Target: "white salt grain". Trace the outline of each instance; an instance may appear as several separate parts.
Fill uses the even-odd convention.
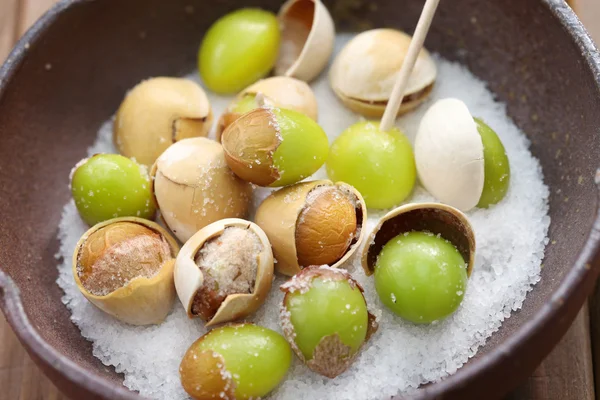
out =
[[[413,389],[424,383],[437,381],[457,371],[498,328],[511,311],[520,309],[527,293],[539,279],[550,220],[548,216],[548,189],[544,184],[540,164],[528,151],[529,141],[506,115],[506,106],[496,101],[485,85],[462,66],[436,57],[439,74],[430,99],[415,111],[399,119],[397,124],[412,142],[422,115],[435,100],[453,96],[464,101],[475,116],[482,118],[496,131],[504,143],[511,165],[511,184],[506,198],[499,204],[489,209],[477,209],[468,213],[476,234],[478,249],[476,263],[461,306],[452,317],[427,326],[418,326],[401,320],[384,307],[375,292],[373,278],[365,276],[357,256],[348,261],[347,268],[363,287],[369,307],[376,311],[380,327],[348,371],[334,379],[328,380],[310,371],[296,359],[284,383],[270,397],[274,399],[380,399]],[[60,250],[58,255],[60,259],[58,284],[66,292],[63,301],[72,312],[72,319],[80,328],[83,336],[93,342],[93,355],[125,376],[124,385],[151,399],[187,399],[180,385],[178,367],[185,349],[207,330],[199,320],[189,320],[179,302],[161,326],[135,327],[121,323],[92,306],[77,290],[71,274],[71,256],[77,241],[87,228],[78,216],[74,203],[70,201],[64,209],[59,228]],[[341,106],[329,86],[325,72],[312,86],[319,102],[320,124],[332,140],[360,117]],[[286,278],[277,276],[265,305],[249,320],[280,332],[279,312],[283,294],[277,288]],[[111,138],[112,120],[101,127],[97,141],[87,153],[115,152]],[[214,115],[220,115],[230,101],[229,97],[210,95]],[[411,202],[435,201],[423,188],[415,188]],[[370,232],[383,212],[370,211],[365,228]],[[258,187],[254,196],[254,209],[272,190]],[[350,36],[340,36],[336,43],[338,51]],[[327,178],[323,167],[310,178]]]

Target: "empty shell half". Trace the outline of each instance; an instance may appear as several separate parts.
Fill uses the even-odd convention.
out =
[[[221,116],[217,125],[217,140],[220,141],[223,130],[242,115],[260,106],[257,100],[257,96],[259,93],[263,96],[264,104],[274,107],[284,108],[297,111],[306,115],[316,122],[318,118],[318,113],[317,100],[310,86],[303,81],[289,77],[277,76],[261,80],[244,89],[232,102]]]
[[[462,256],[467,266],[467,273],[470,277],[475,261],[475,253],[476,247],[474,231],[466,216],[458,210],[448,205],[437,203],[412,203],[398,207],[383,216],[367,239],[367,244],[363,250],[362,257],[362,266],[367,275],[373,274],[378,256],[384,246],[392,239],[401,234],[416,231],[428,232],[442,237],[454,245]]]
[[[369,118],[377,118],[382,116],[411,41],[411,37],[405,33],[394,29],[374,29],[362,33],[354,37],[342,50],[337,56],[330,70],[330,83],[333,90],[346,107]],[[423,48],[420,53],[410,77],[400,109],[399,114],[405,113],[413,109],[425,100],[432,90],[437,74],[435,63],[427,51]]]
[[[275,74],[293,77],[309,82],[318,76],[328,63],[333,50],[335,35],[335,29],[333,21],[329,12],[323,3],[319,0],[288,0],[281,8],[278,15],[282,33],[279,55],[275,67]]]
[[[271,287],[273,276],[273,255],[268,238],[259,226],[246,220],[232,218],[217,221],[201,229],[184,244],[176,260],[174,274],[177,293],[189,317],[199,317],[205,321],[207,326],[233,321],[250,315],[262,305]]]
[[[175,296],[175,289],[173,279],[173,269],[179,246],[167,231],[152,221],[133,217],[123,217],[104,221],[92,227],[82,236],[77,244],[73,255],[72,270],[75,282],[82,294],[92,303],[103,311],[124,322],[135,325],[157,324],[163,321],[171,310]]]
[[[266,233],[272,245],[275,258],[277,271],[286,275],[295,275],[305,267],[312,265],[329,265],[333,267],[341,266],[356,250],[364,235],[363,223],[366,219],[367,213],[366,206],[360,193],[351,186],[341,182],[336,183],[326,180],[319,180],[295,184],[276,191],[264,200],[257,210],[255,221]]]

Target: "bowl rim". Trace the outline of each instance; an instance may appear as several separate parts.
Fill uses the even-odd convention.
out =
[[[536,338],[537,334],[559,318],[563,326],[548,347],[555,345],[574,319],[575,312],[568,313],[566,308],[572,308],[573,302],[567,304],[564,300],[584,288],[583,295],[579,294],[577,311],[583,304],[584,300],[592,289],[600,271],[600,205],[599,203],[593,225],[587,236],[585,244],[576,261],[564,277],[551,297],[533,317],[522,325],[512,334],[492,351],[479,358],[476,363],[467,363],[454,374],[441,381],[413,393],[414,399],[426,399],[439,398],[452,389],[469,385],[483,375],[489,374],[497,365],[501,364],[508,354],[521,351]],[[68,381],[101,398],[132,400],[139,400],[143,398],[139,393],[128,390],[125,386],[115,386],[110,380],[95,374],[90,374],[82,369],[73,361],[59,352],[41,337],[31,323],[23,307],[19,289],[9,276],[0,268],[0,307],[20,341],[36,361],[58,373]],[[61,0],[53,6],[20,38],[0,69],[0,99],[3,97],[10,79],[19,69],[25,59],[29,46],[40,38],[57,18],[70,7],[101,0]],[[600,95],[600,54],[593,41],[573,11],[564,0],[541,0],[563,27],[567,33],[579,48],[589,69],[595,77],[596,89]],[[598,168],[595,177],[596,186],[600,191],[600,168]]]

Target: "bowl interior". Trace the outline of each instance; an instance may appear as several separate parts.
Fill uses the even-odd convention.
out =
[[[70,168],[85,154],[86,148],[94,141],[99,125],[116,110],[125,92],[143,78],[161,75],[177,76],[192,71],[196,64],[196,52],[204,31],[218,17],[235,8],[251,5],[277,10],[280,0],[222,0],[208,3],[200,0],[132,0],[125,2],[93,1],[75,2],[36,38],[32,38],[23,62],[10,77],[0,98],[0,209],[4,210],[0,233],[0,265],[19,285],[25,311],[43,339],[82,368],[120,384],[123,378],[92,356],[91,344],[81,337],[61,299],[62,292],[56,284],[57,227],[63,205],[69,200],[68,179]],[[427,41],[427,47],[449,59],[464,63],[507,104],[509,114],[531,140],[531,149],[543,166],[546,182],[551,189],[550,202],[551,225],[541,281],[529,295],[522,310],[515,312],[470,363],[490,352],[536,313],[549,298],[577,258],[591,229],[598,205],[594,181],[600,145],[596,129],[600,124],[600,100],[593,76],[583,61],[580,50],[541,0],[454,0],[442,2]],[[423,3],[419,0],[391,1],[339,1],[326,1],[340,29],[362,30],[374,27],[396,27],[412,32]]]

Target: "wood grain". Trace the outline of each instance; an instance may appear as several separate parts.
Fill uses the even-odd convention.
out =
[[[586,307],[582,310],[566,335],[554,350],[527,381],[516,391],[506,398],[510,400],[591,400],[595,397],[590,336],[590,319],[593,330],[593,337],[598,345],[593,347],[596,365],[600,365],[600,290],[591,305],[590,318]],[[0,400],[67,400],[37,368],[30,359],[25,351],[2,316],[0,316]],[[56,1],[52,0],[0,0],[0,62],[4,59],[19,36]],[[573,4],[593,37],[600,42],[600,0],[572,0]],[[600,368],[598,368],[596,381],[600,386]]]
[[[555,348],[522,386],[506,398],[506,400],[545,400],[549,399],[564,400],[594,400],[595,396],[592,355],[591,353],[590,330],[588,307],[587,303],[581,310],[570,329]]]
[[[19,4],[19,0],[0,0],[0,61],[2,61],[6,58],[16,39],[18,34],[18,24]]]

